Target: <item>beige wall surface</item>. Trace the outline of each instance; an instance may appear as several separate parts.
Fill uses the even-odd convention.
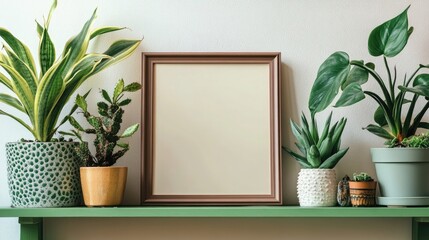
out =
[[[282,138],[285,145],[291,146],[293,142],[288,122],[290,118],[297,120],[301,111],[307,112],[307,99],[319,65],[334,51],[341,50],[348,52],[353,59],[373,60],[378,68],[383,68],[382,62],[369,56],[367,49],[367,38],[371,30],[377,25],[399,13],[411,3],[410,22],[416,29],[403,53],[390,61],[392,65],[397,63],[399,76],[412,72],[419,63],[428,63],[429,19],[427,12],[429,1],[377,0],[346,1],[342,0],[305,1],[299,0],[133,0],[121,1],[81,0],[59,2],[50,27],[51,37],[57,45],[57,52],[62,51],[62,46],[70,36],[75,34],[98,5],[98,15],[95,26],[108,25],[126,26],[133,30],[114,33],[110,38],[145,38],[138,51],[278,51],[282,52],[283,102],[282,108],[283,126]],[[411,238],[411,219],[207,219],[66,219],[56,220],[50,219],[45,224],[46,240],[87,239],[267,239],[373,239],[403,240]],[[372,115],[376,105],[369,100],[354,106],[336,110],[333,118],[348,117],[348,122],[343,139],[343,145],[352,147],[349,152],[336,168],[338,177],[358,171],[366,171],[374,175],[374,168],[369,155],[369,147],[382,145],[383,141],[360,129],[372,122]],[[35,1],[25,0],[1,1],[0,26],[9,29],[35,52],[38,47],[35,18],[42,22],[42,15],[46,16],[51,0]],[[80,94],[90,88],[112,88],[117,80],[122,77],[128,82],[140,81],[140,52],[125,61],[96,76],[82,86]],[[139,133],[130,140],[131,150],[119,163],[130,167],[128,183],[125,200],[126,204],[139,204],[140,152]],[[284,198],[286,204],[296,204],[296,179],[299,165],[288,156],[283,156],[283,172]],[[0,146],[8,142],[31,136],[16,123],[4,117],[0,117]],[[0,240],[10,240],[19,239],[19,227],[16,219],[0,219]],[[4,146],[0,148],[0,205],[5,206],[10,204],[7,187]],[[140,93],[132,96],[134,101],[126,110],[125,125],[140,121]],[[94,48],[102,50],[107,47],[108,38],[104,37],[95,42]],[[370,227],[363,236],[353,227],[357,224],[359,228]],[[376,90],[375,82],[370,80],[367,87]],[[90,102],[98,101],[98,96],[91,95]],[[325,117],[330,113],[326,111],[319,116]],[[5,87],[0,86],[0,92],[5,91]]]

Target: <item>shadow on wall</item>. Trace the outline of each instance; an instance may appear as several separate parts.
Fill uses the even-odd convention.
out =
[[[292,133],[290,129],[289,118],[297,119],[298,114],[297,109],[297,105],[295,89],[293,78],[293,70],[286,64],[282,63],[281,76],[281,83],[282,87],[281,91],[282,101],[281,111],[282,123],[282,130],[281,134],[282,138],[282,144],[285,146],[292,146],[293,142],[291,137]],[[290,157],[287,153],[283,152],[282,172],[283,196],[283,205],[294,205],[298,204],[298,201],[296,191],[296,184],[298,172],[300,168],[294,159]]]

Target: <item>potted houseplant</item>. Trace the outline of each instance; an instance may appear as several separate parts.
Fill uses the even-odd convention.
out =
[[[349,181],[349,185],[351,202],[352,206],[357,207],[370,207],[376,205],[376,198],[375,200],[376,192],[376,188],[377,184],[371,176],[364,172],[359,173],[353,173],[353,181]]]
[[[124,92],[135,92],[141,88],[140,83],[135,83],[125,86],[122,78],[116,85],[111,96],[104,90],[101,91],[105,101],[97,102],[99,116],[95,116],[88,112],[87,102],[83,96],[77,95],[76,99],[76,103],[91,128],[85,128],[80,125],[77,120],[70,115],[69,122],[75,128],[70,132],[59,132],[62,134],[76,137],[80,142],[80,146],[76,149],[79,157],[84,163],[84,167],[80,168],[81,183],[85,205],[90,206],[112,206],[119,205],[122,201],[126,183],[127,175],[127,167],[113,167],[117,160],[125,154],[129,149],[129,144],[120,141],[124,138],[132,136],[139,129],[139,124],[135,124],[129,127],[119,136],[124,111],[122,107],[128,105],[132,99],[123,99]],[[94,145],[95,149],[95,154],[91,154],[88,148],[88,144],[82,139],[82,133],[91,134],[95,135]],[[120,149],[115,151],[116,147]]]
[[[408,26],[408,7],[402,13],[390,20],[376,27],[369,35],[368,46],[369,53],[373,56],[382,57],[387,75],[385,79],[375,70],[375,65],[370,62],[366,63],[360,60],[351,60],[346,52],[336,52],[327,58],[321,66],[311,92],[309,105],[311,112],[315,113],[323,110],[331,104],[341,89],[341,95],[335,103],[336,107],[352,105],[362,100],[367,96],[375,100],[378,106],[374,113],[375,124],[369,124],[365,129],[378,136],[386,139],[385,148],[371,148],[372,159],[375,164],[381,195],[377,202],[381,205],[429,205],[429,185],[425,184],[429,179],[429,150],[410,148],[404,143],[404,139],[414,136],[419,128],[429,129],[429,123],[424,121],[423,117],[429,108],[429,74],[419,72],[429,67],[429,65],[421,64],[410,74],[403,77],[397,76],[396,66],[392,68],[389,64],[388,58],[395,57],[404,49],[414,28]],[[373,78],[379,87],[379,93],[371,90],[363,90],[362,86],[368,81],[369,75]]]
[[[309,123],[305,115],[301,116],[301,127],[291,120],[291,128],[293,133],[297,140],[296,145],[300,152],[296,152],[286,147],[282,148],[298,161],[302,168],[299,173],[298,177],[297,190],[300,206],[308,207],[327,206],[336,206],[336,190],[337,184],[335,170],[333,169],[346,153],[349,148],[340,149],[341,137],[346,123],[346,119],[342,118],[331,127],[332,112],[326,121],[323,129],[320,133],[316,123],[315,115],[311,114],[311,122]]]
[[[6,29],[0,27],[0,36],[6,43],[0,54],[0,66],[6,74],[0,73],[0,82],[15,94],[14,96],[4,93],[0,93],[0,102],[16,110],[18,115],[0,109],[0,115],[8,116],[15,120],[28,130],[34,137],[34,141],[15,142],[6,144],[7,163],[9,188],[13,207],[46,207],[73,206],[81,203],[81,191],[79,183],[79,170],[80,162],[76,157],[73,150],[79,143],[71,142],[53,142],[53,136],[66,119],[60,119],[60,114],[71,96],[85,80],[115,63],[129,56],[140,44],[141,40],[120,40],[115,42],[103,53],[88,52],[89,43],[98,36],[114,31],[124,29],[119,27],[102,27],[91,31],[92,24],[95,18],[95,11],[79,33],[71,38],[66,44],[62,53],[57,56],[55,47],[48,31],[51,18],[57,4],[55,0],[43,25],[37,23],[37,31],[40,41],[38,55],[40,61],[37,68],[33,56],[28,47]],[[73,113],[77,107],[73,106],[69,114]],[[26,115],[28,119],[21,119],[19,115]]]

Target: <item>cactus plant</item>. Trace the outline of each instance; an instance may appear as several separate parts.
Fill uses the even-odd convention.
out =
[[[353,176],[353,181],[362,182],[367,182],[374,181],[374,179],[369,175],[365,172],[360,172],[362,173],[354,173]]]
[[[0,93],[0,102],[12,107],[28,117],[27,121],[0,108],[0,115],[5,115],[15,120],[27,129],[37,141],[49,142],[62,124],[66,122],[66,118],[59,121],[60,114],[71,96],[85,80],[113,64],[118,62],[129,56],[137,49],[142,40],[119,40],[115,42],[103,53],[88,52],[90,43],[99,36],[112,32],[124,29],[125,28],[108,26],[95,29],[90,29],[96,16],[96,10],[84,25],[81,31],[67,42],[61,55],[56,57],[56,50],[48,31],[52,15],[58,3],[54,0],[48,16],[42,25],[37,22],[37,32],[39,36],[39,72],[37,70],[34,58],[27,46],[6,29],[0,27],[0,36],[5,42],[0,55],[0,69],[5,70],[0,75],[0,83],[13,92],[15,96]],[[77,109],[75,105],[68,115],[72,114]]]
[[[111,96],[105,90],[101,90],[101,94],[105,101],[101,101],[97,103],[99,117],[88,112],[88,106],[87,102],[83,96],[77,95],[76,100],[76,104],[82,112],[86,120],[91,127],[87,128],[82,127],[74,117],[69,116],[68,120],[74,129],[69,132],[59,132],[62,134],[76,137],[81,142],[80,146],[77,150],[78,155],[83,161],[85,166],[93,167],[94,166],[111,166],[129,150],[129,145],[119,140],[132,136],[139,128],[139,124],[134,124],[129,127],[120,135],[119,134],[121,127],[122,119],[124,112],[122,108],[130,103],[132,99],[123,99],[124,92],[133,92],[137,91],[141,88],[140,84],[135,82],[125,86],[122,78],[116,85]],[[94,155],[89,151],[87,143],[82,139],[82,133],[91,134],[95,134],[94,144],[96,153]],[[117,146],[121,150],[114,151]]]
[[[325,124],[323,131],[319,135],[319,130],[316,123],[315,115],[311,114],[311,124],[309,124],[304,112],[301,117],[302,127],[298,126],[298,124],[291,120],[291,128],[293,133],[297,140],[295,144],[302,154],[293,151],[287,147],[283,147],[283,149],[296,159],[303,168],[309,168],[332,169],[338,163],[348,150],[348,148],[340,149],[341,138],[347,119],[343,118],[330,127],[332,115],[332,111]]]

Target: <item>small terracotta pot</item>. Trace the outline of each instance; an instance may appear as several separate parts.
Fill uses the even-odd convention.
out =
[[[93,206],[113,206],[120,205],[122,201],[125,189],[126,182],[127,176],[127,167],[118,167],[80,167],[80,173],[81,183],[84,200],[85,205],[90,207]]]
[[[376,181],[364,182],[349,181],[350,195],[352,206],[357,207],[368,207],[375,206],[376,204],[375,195],[376,197],[376,189],[377,183]]]

